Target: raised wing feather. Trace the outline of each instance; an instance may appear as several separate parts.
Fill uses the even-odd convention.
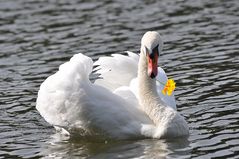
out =
[[[97,69],[96,73],[100,74],[101,79],[96,80],[95,83],[97,84],[105,87],[112,91],[122,86],[129,86],[131,80],[137,76],[138,64],[139,59],[139,55],[135,54],[131,52],[127,51],[128,56],[118,54],[114,54],[110,57],[102,57],[97,61],[93,64],[98,67],[95,68],[96,71]]]

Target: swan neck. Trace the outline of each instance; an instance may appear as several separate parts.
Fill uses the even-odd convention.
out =
[[[148,76],[148,69],[147,65],[148,65],[146,57],[145,58],[144,54],[141,54],[140,56],[138,73],[139,87],[139,102],[142,108],[148,115],[155,124],[158,124],[160,121],[161,120],[157,118],[160,116],[156,115],[160,112],[159,109],[163,108],[162,104],[160,104],[160,99],[157,92],[156,85],[156,80],[154,77],[153,79]]]
[[[146,96],[154,97],[158,97],[156,86],[156,79],[148,76],[148,63],[146,57],[142,54],[141,53],[139,62],[138,77],[140,86],[139,87],[139,95],[141,98],[142,99],[146,98]]]

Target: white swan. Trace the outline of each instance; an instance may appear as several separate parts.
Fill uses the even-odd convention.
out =
[[[72,57],[70,61],[65,63],[59,67],[59,71],[45,80],[42,84],[38,93],[36,108],[45,119],[49,123],[58,128],[60,128],[71,135],[86,136],[97,136],[115,139],[124,139],[145,137],[158,138],[169,138],[187,136],[189,132],[187,124],[183,117],[176,111],[176,106],[174,96],[166,96],[161,94],[162,86],[156,82],[156,76],[161,82],[166,82],[167,77],[163,69],[157,67],[158,61],[158,56],[162,49],[163,45],[160,35],[156,32],[146,32],[141,41],[141,52],[139,56],[128,51],[128,56],[124,55],[115,54],[110,57],[102,57],[93,64],[96,65],[96,73],[100,73],[102,78],[97,80],[93,84],[89,79],[89,74],[92,72],[93,62],[90,58],[82,54],[77,54]]]

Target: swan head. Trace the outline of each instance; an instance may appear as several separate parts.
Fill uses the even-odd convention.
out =
[[[159,33],[155,31],[147,31],[143,36],[141,40],[141,54],[143,54],[147,60],[148,69],[148,73],[149,77],[154,78],[157,76],[158,70],[158,58],[159,54],[162,50],[163,46],[163,42]]]

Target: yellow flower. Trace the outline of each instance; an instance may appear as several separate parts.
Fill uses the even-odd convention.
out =
[[[175,84],[176,86],[176,84],[173,79],[171,79],[167,80],[167,84],[166,82],[164,89],[163,88],[162,92],[165,96],[166,92],[168,96],[170,96],[176,87]]]

